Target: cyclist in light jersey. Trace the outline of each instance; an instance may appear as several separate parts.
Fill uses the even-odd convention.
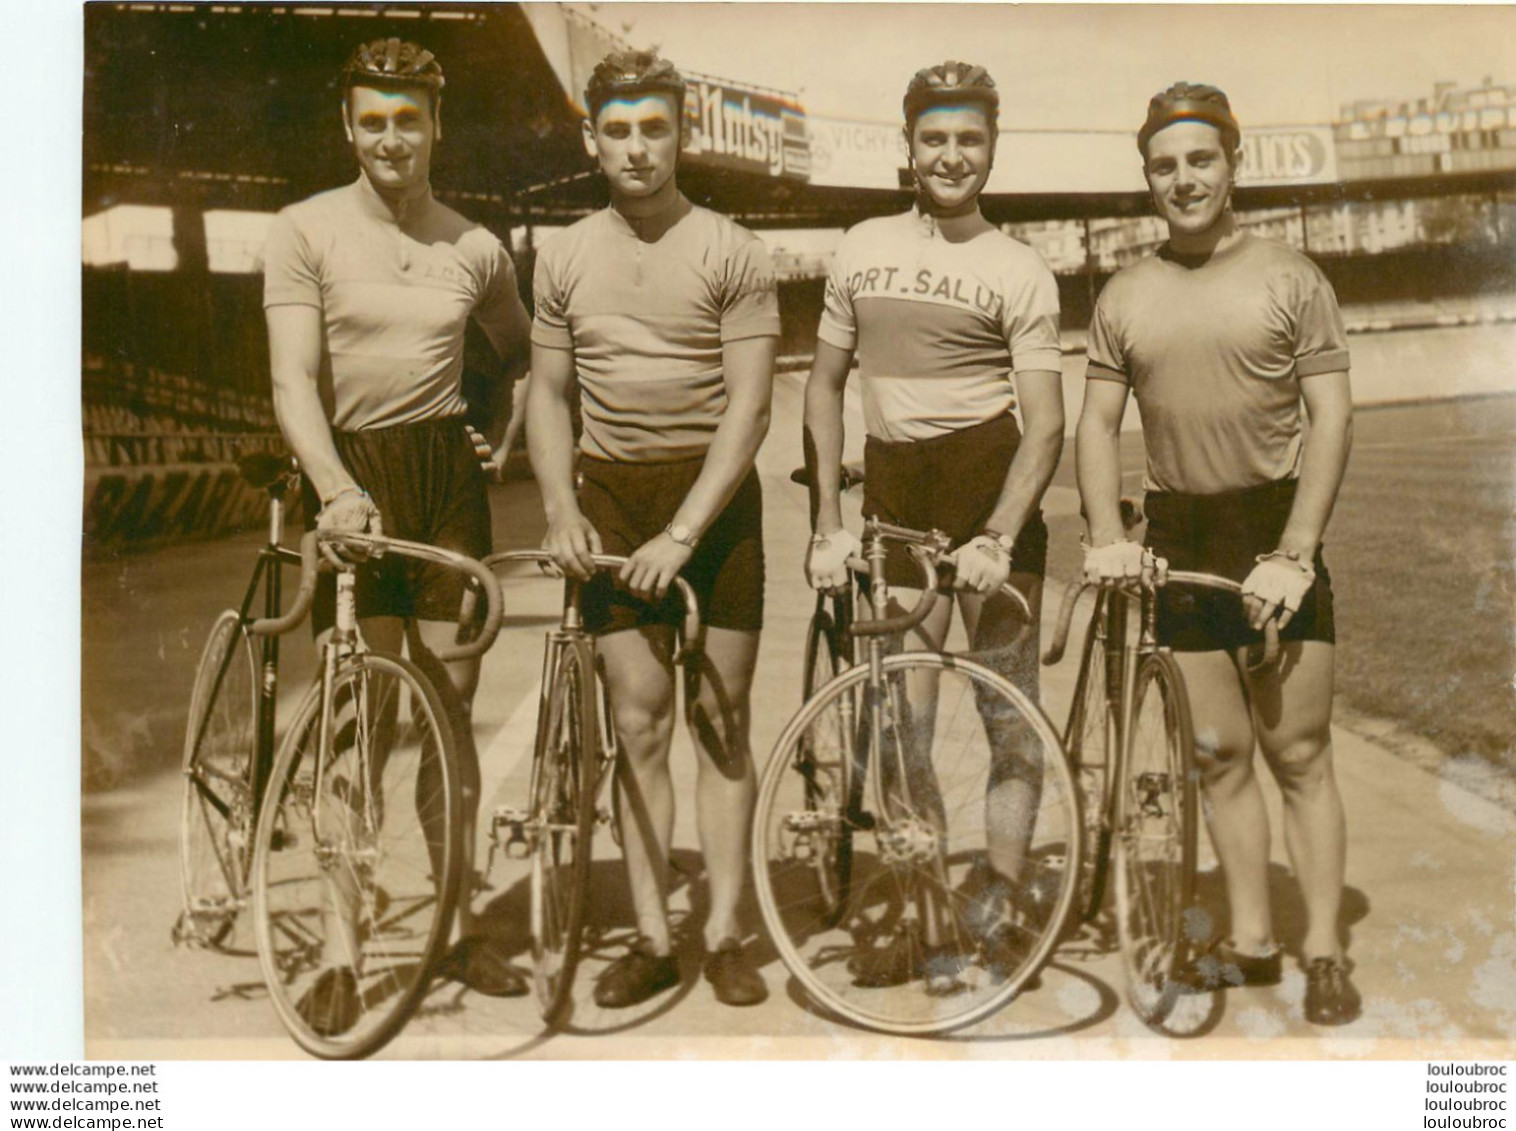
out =
[[[569,573],[589,578],[591,552],[631,556],[619,579],[600,573],[584,590],[585,626],[597,635],[622,755],[617,793],[630,885],[640,937],[598,980],[594,1000],[606,1009],[633,1006],[679,983],[665,903],[675,804],[669,767],[675,700],[672,658],[681,609],[667,591],[677,573],[689,580],[700,601],[705,640],[686,695],[686,718],[697,757],[697,821],[709,888],[704,975],[725,1005],[755,1005],[768,991],[743,949],[738,907],[747,874],[747,845],[756,791],[749,737],[749,695],[763,613],[762,496],[753,460],[767,430],[779,321],[774,273],[763,245],[753,234],[684,198],[675,181],[686,86],[671,64],[647,52],[615,52],[597,66],[586,90],[585,142],[610,183],[611,207],[578,222],[543,245],[537,261],[528,444],[549,520],[545,546]],[[584,424],[576,460],[570,412],[576,380]],[[576,462],[584,488],[574,491]]]
[[[843,394],[854,357],[859,361],[866,432],[864,513],[915,529],[943,529],[954,541],[959,610],[972,648],[1036,700],[1038,692],[1038,623],[1047,536],[1039,504],[1060,459],[1064,425],[1058,295],[1053,275],[1035,251],[1000,232],[980,212],[979,197],[993,167],[998,133],[999,92],[983,67],[952,61],[917,72],[904,95],[905,136],[917,186],[916,204],[908,213],[863,222],[846,233],[831,269],[804,406],[808,459],[813,459],[819,506],[806,570],[813,586],[828,588],[846,583],[846,558],[859,550],[858,539],[842,526],[838,478],[843,446]],[[974,874],[967,895],[975,904],[970,920],[988,937],[1010,938],[1009,919],[1032,912],[1022,873],[1042,770],[1016,753],[1017,742],[987,720],[995,753],[987,799],[990,858]],[[892,985],[920,974],[888,952],[855,970],[861,984]],[[942,603],[919,631],[927,648],[940,649],[947,635],[953,603]],[[1028,628],[1009,598],[989,595],[1009,580],[1028,597],[1034,615]],[[891,558],[887,578],[892,590],[920,585],[911,563]],[[1007,644],[1023,626],[1029,629],[1018,646]]]
[[[1283,794],[1286,843],[1307,910],[1301,957],[1306,970],[1305,1017],[1316,1024],[1343,1024],[1357,1017],[1362,1005],[1344,957],[1338,922],[1345,861],[1345,819],[1332,768],[1330,727],[1335,639],[1331,588],[1320,543],[1345,471],[1351,436],[1349,359],[1342,322],[1330,285],[1313,262],[1284,246],[1245,233],[1230,207],[1240,157],[1240,129],[1224,94],[1214,87],[1180,83],[1152,98],[1138,141],[1155,207],[1168,224],[1169,240],[1156,254],[1116,273],[1100,295],[1090,328],[1087,390],[1077,433],[1077,473],[1090,528],[1084,571],[1091,580],[1137,576],[1154,565],[1124,534],[1119,511],[1119,430],[1129,391],[1136,398],[1146,443],[1148,543],[1169,566],[1225,575],[1243,583],[1244,600],[1179,589],[1160,592],[1158,641],[1172,648],[1189,688],[1209,829],[1227,880],[1231,938],[1217,943],[1187,976],[1202,986],[1273,985],[1281,981],[1281,956],[1272,931],[1268,891],[1269,825],[1252,761],[1256,741]],[[1283,641],[1280,667],[1248,672],[1244,654],[1266,620],[1277,615]],[[1302,427],[1302,399],[1312,421],[1308,435]]]
[[[321,530],[383,533],[483,557],[491,550],[490,515],[483,474],[467,429],[461,381],[466,323],[473,316],[513,372],[525,363],[530,329],[510,258],[495,236],[434,199],[429,182],[430,158],[440,135],[441,66],[429,51],[392,37],[360,45],[342,73],[342,122],[360,169],[357,181],[290,206],[277,215],[266,242],[264,280],[275,414],[303,470],[305,514]],[[399,559],[379,559],[359,566],[355,593],[361,629],[370,648],[398,653],[404,645],[443,693],[459,740],[469,877],[480,776],[469,721],[479,662],[439,663],[432,651],[454,642],[464,580],[452,570]],[[525,981],[475,930],[466,894],[458,910],[461,939],[444,968],[478,991],[502,996],[526,993]],[[359,1016],[357,971],[339,962],[319,978],[299,1007],[315,1030],[331,1036],[349,1029]],[[313,626],[322,634],[334,620],[334,584],[326,574],[313,611]],[[507,422],[501,418],[490,430],[497,441]]]

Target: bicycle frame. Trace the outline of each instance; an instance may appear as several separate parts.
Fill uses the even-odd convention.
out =
[[[529,796],[534,796],[545,755],[543,730],[564,651],[581,648],[588,661],[585,675],[596,684],[596,717],[592,731],[601,752],[599,777],[591,786],[596,799],[615,775],[605,772],[615,762],[617,743],[610,707],[609,691],[598,671],[595,638],[584,629],[581,603],[584,581],[566,574],[560,625],[546,635],[538,711],[539,728],[535,739]],[[491,822],[491,854],[498,848],[509,858],[518,858],[527,852],[527,830],[532,820],[529,811],[509,806],[497,807]],[[693,592],[683,578],[674,579],[685,603],[686,618],[682,645],[674,661],[680,664],[690,653],[698,636],[698,606]],[[546,569],[554,568],[551,555],[539,549],[501,552],[482,560],[486,570],[501,564],[534,563]],[[617,569],[626,559],[596,554],[595,565],[602,569]],[[612,807],[596,805],[609,813]]]
[[[273,619],[280,617],[282,594],[282,566],[301,566],[301,555],[282,544],[284,501],[292,476],[285,476],[268,485],[270,504],[266,542],[259,550],[253,572],[238,609],[239,621],[244,631],[248,631],[257,618],[253,614],[260,588],[263,592],[261,617]],[[258,683],[258,703],[255,717],[251,825],[255,825],[265,794],[275,754],[275,735],[279,649],[278,635],[262,635],[259,639],[260,677]],[[195,782],[205,802],[230,821],[232,814],[224,800],[197,777]],[[235,649],[228,649],[212,685],[211,696],[219,694],[222,682],[235,654]],[[195,737],[196,746],[202,742],[211,717],[208,712]]]

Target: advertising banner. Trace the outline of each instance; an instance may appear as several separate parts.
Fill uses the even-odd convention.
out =
[[[1248,128],[1243,131],[1242,142],[1244,159],[1238,175],[1238,184],[1248,186],[1332,183],[1337,180],[1337,164],[1331,128],[1326,126]]]
[[[811,165],[804,110],[786,95],[706,76],[686,75],[688,86],[685,109],[685,155],[699,162],[737,171],[804,180],[810,177]]]

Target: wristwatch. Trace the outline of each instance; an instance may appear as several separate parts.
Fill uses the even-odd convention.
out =
[[[1014,549],[1015,541],[1012,537],[989,528],[981,530],[981,536],[989,539],[997,545],[1005,554],[1008,558],[1012,556]]]
[[[673,541],[693,550],[698,546],[699,538],[689,527],[681,523],[672,522],[663,530]]]

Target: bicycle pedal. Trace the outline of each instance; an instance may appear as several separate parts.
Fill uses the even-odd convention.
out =
[[[493,845],[499,847],[506,858],[520,860],[528,857],[530,850],[526,834],[526,826],[530,818],[528,811],[507,807],[500,807],[495,810],[492,818],[490,833]],[[506,830],[502,840],[501,830]]]

